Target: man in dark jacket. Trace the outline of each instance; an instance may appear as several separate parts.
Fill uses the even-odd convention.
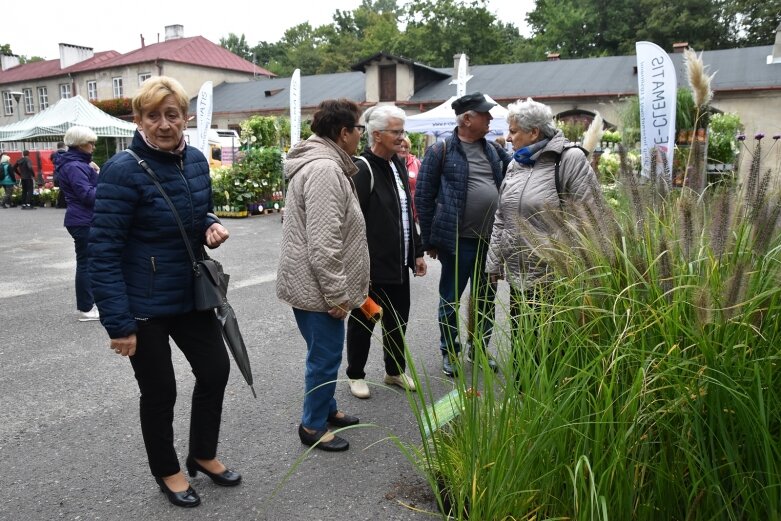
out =
[[[29,157],[29,151],[23,149],[22,156],[15,164],[15,172],[21,177],[22,195],[22,200],[21,209],[37,209],[32,204],[32,199],[34,187],[35,173],[32,163]]]
[[[423,247],[431,258],[440,260],[442,267],[439,286],[440,300],[438,311],[440,330],[440,348],[443,358],[443,374],[453,377],[457,371],[456,359],[460,351],[457,305],[468,281],[472,281],[472,294],[476,304],[476,318],[474,330],[468,339],[470,360],[480,359],[474,349],[484,350],[490,339],[493,323],[495,287],[488,279],[485,272],[485,263],[500,186],[510,158],[506,151],[485,139],[492,117],[489,110],[496,105],[488,101],[483,94],[478,92],[461,97],[452,103],[457,119],[457,127],[452,135],[442,143],[432,146],[425,155],[417,180],[415,203],[418,214]],[[488,356],[487,361],[492,370],[496,370],[496,363]]]
[[[61,141],[57,143],[57,150],[51,154],[50,159],[54,167],[53,182],[54,186],[59,188],[59,180],[60,168],[62,161],[62,156],[67,150],[64,142]],[[64,192],[60,189],[58,192],[58,199],[56,205],[57,208],[66,208],[67,205]]]

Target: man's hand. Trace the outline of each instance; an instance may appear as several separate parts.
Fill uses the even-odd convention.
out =
[[[427,272],[427,265],[423,256],[420,257],[416,258],[415,263],[415,268],[414,275],[420,277],[425,276]]]
[[[332,317],[341,320],[347,317],[349,311],[347,309],[347,303],[346,301],[336,306],[335,306],[328,310],[328,314]]]

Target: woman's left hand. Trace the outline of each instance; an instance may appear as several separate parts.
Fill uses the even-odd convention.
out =
[[[417,257],[415,263],[415,276],[421,277],[426,275],[427,271],[427,265],[423,257]]]
[[[219,223],[213,223],[207,230],[205,236],[207,246],[212,249],[216,248],[228,239],[230,235],[227,229]]]

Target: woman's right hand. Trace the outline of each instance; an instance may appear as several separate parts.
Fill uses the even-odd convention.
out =
[[[110,348],[116,353],[122,356],[132,356],[135,354],[137,341],[136,334],[132,334],[126,337],[116,338],[111,339],[111,343]]]
[[[348,313],[348,309],[347,308],[348,302],[346,301],[336,306],[335,306],[328,310],[328,314],[332,317],[341,320],[347,317]]]

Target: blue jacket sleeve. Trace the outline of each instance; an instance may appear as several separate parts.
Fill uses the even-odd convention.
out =
[[[421,242],[424,250],[431,250],[431,229],[436,210],[436,203],[440,188],[441,178],[441,166],[443,158],[442,154],[446,145],[443,141],[441,145],[432,145],[427,151],[421,164],[417,179],[414,202],[418,214]]]

